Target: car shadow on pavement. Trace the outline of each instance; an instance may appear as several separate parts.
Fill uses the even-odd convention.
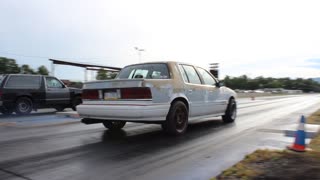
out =
[[[119,155],[113,156],[112,160],[119,158],[118,160],[125,159],[136,158],[140,155],[150,154],[155,153],[158,151],[173,148],[177,146],[183,146],[186,144],[191,144],[199,139],[199,141],[204,138],[215,134],[219,131],[234,127],[235,123],[228,124],[224,123],[220,120],[208,120],[206,121],[194,122],[189,125],[187,130],[185,134],[179,136],[175,136],[169,135],[163,132],[160,127],[149,128],[151,131],[140,134],[134,135],[130,135],[130,133],[124,130],[118,131],[113,131],[107,130],[103,133],[101,138],[101,142],[96,144],[100,148],[92,148],[98,151],[105,152],[113,148],[118,150],[118,152],[124,152]],[[99,152],[93,152],[96,153],[101,153]]]

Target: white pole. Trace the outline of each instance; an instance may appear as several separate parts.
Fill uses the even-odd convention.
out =
[[[142,58],[142,53],[141,55],[142,51],[146,51],[143,49],[141,49],[137,47],[134,47],[134,49],[138,52],[139,64],[141,62]]]
[[[91,80],[94,80],[94,72],[95,71],[91,70]]]
[[[53,61],[52,60],[51,67],[51,76],[55,76],[55,65]]]
[[[87,82],[87,69],[85,68],[84,78],[84,82]]]

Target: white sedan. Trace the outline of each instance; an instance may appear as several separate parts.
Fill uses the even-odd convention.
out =
[[[120,129],[124,126],[126,122],[139,122],[161,124],[163,129],[168,133],[177,135],[185,132],[188,125],[188,121],[216,116],[222,116],[222,120],[226,123],[233,122],[236,118],[237,107],[236,104],[236,93],[232,90],[221,85],[213,75],[203,68],[185,63],[171,62],[154,62],[130,65],[123,68],[114,80],[109,80],[89,82],[85,83],[82,96],[83,103],[76,108],[84,124],[103,123],[106,128],[113,129]]]

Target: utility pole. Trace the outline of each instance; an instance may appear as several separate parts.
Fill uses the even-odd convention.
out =
[[[141,60],[141,52],[146,51],[143,49],[141,49],[137,47],[134,47],[134,49],[138,52],[139,62],[140,64]]]

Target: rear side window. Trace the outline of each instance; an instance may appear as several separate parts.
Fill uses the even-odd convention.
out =
[[[182,65],[183,69],[184,69],[188,79],[188,82],[194,84],[201,84],[201,81],[196,71],[193,66],[186,65]]]
[[[180,66],[179,64],[179,68],[181,73],[183,77],[183,79],[185,82],[189,82],[188,78],[184,69],[181,64]]]
[[[9,79],[6,84],[6,88],[26,88],[39,89],[41,84],[41,77],[39,76],[10,76]]]
[[[129,66],[126,67],[121,70],[117,78],[118,79],[141,79],[139,78],[148,79],[168,79],[170,78],[168,68],[166,64],[162,63],[151,63],[149,64],[141,64]]]
[[[212,76],[205,70],[201,68],[197,68],[197,69],[199,73],[202,77],[205,84],[208,85],[212,85],[212,86],[216,84],[216,82]]]

